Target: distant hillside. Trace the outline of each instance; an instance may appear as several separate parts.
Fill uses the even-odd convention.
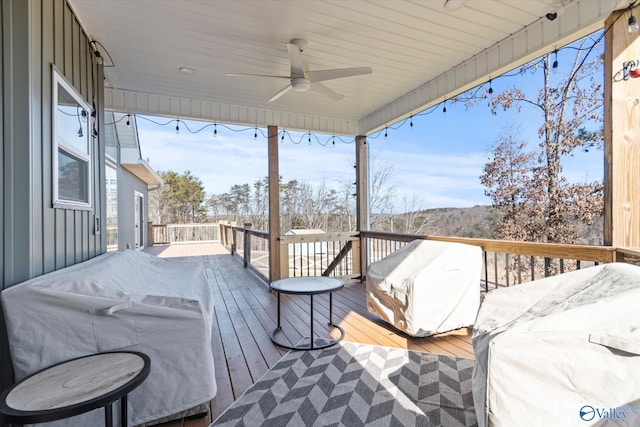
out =
[[[494,229],[497,222],[498,216],[494,208],[490,206],[476,206],[468,208],[446,208],[428,209],[421,213],[426,217],[429,224],[424,232],[426,234],[442,236],[450,236],[480,238],[492,238]],[[590,227],[578,222],[577,226],[580,239],[578,243],[592,245],[601,245],[603,241],[603,221],[600,216]]]

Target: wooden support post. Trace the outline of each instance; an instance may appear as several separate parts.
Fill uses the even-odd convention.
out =
[[[269,278],[270,282],[281,278],[280,251],[279,239],[280,235],[280,202],[278,144],[278,126],[268,126],[268,170],[269,192]]]
[[[633,248],[640,248],[640,78],[625,77],[630,69],[639,68],[640,52],[640,33],[628,33],[628,20],[632,13],[637,17],[640,11],[637,7],[632,10],[614,12],[604,24],[607,29],[605,52],[605,95],[604,130],[605,150],[604,187],[605,194],[604,225],[604,244],[618,247]]]
[[[369,198],[369,162],[368,149],[365,136],[356,136],[356,220],[357,220],[356,227],[358,231],[369,231],[370,225]],[[359,263],[361,276],[361,280],[364,281],[366,275],[367,259],[368,259],[366,242],[361,239],[361,243],[358,247],[359,251],[355,251],[355,246],[353,256],[359,258]]]

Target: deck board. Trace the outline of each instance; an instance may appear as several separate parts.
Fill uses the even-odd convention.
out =
[[[217,387],[217,395],[211,403],[211,413],[205,418],[174,421],[160,425],[164,427],[186,426],[191,427],[205,427],[239,397],[288,351],[271,343],[270,335],[277,322],[277,296],[269,290],[268,286],[249,270],[242,267],[242,262],[217,243],[155,246],[144,251],[163,257],[187,257],[203,264],[215,299],[215,323],[212,327],[212,343],[214,355]],[[343,289],[333,294],[333,321],[345,329],[345,341],[350,341],[446,354],[470,358],[474,357],[471,341],[471,330],[465,328],[428,338],[413,338],[396,330],[369,313],[366,308],[365,285],[361,283],[347,283]],[[303,337],[309,335],[309,296],[281,295],[282,331],[277,338],[294,345]],[[337,330],[328,327],[329,303],[328,295],[316,295],[314,299],[314,333],[318,336],[329,334],[336,336]]]

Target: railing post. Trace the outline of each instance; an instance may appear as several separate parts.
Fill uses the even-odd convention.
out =
[[[231,228],[232,232],[232,236],[231,251],[231,255],[234,255],[236,252],[237,233],[237,229],[234,227]]]
[[[244,236],[243,243],[244,247],[243,256],[243,265],[245,269],[250,265],[251,259],[250,229],[252,225],[251,223],[244,223]]]
[[[362,262],[361,257],[361,236],[356,240],[352,240],[352,246],[351,250],[352,254],[352,275],[359,275],[362,280],[363,276],[361,263]]]
[[[280,265],[280,278],[289,278],[289,250],[288,252],[289,245],[288,243],[284,243],[281,241],[279,241]]]
[[[150,248],[151,247],[154,245],[154,232],[153,223],[152,221],[148,221],[148,234],[147,244]]]

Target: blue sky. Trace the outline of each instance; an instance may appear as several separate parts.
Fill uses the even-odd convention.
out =
[[[519,129],[521,135],[532,145],[538,143],[537,134],[540,118],[532,109],[500,111],[494,117],[484,101],[469,109],[462,104],[448,101],[446,114],[442,112],[442,104],[429,114],[414,117],[412,127],[407,120],[402,126],[394,125],[388,129],[386,139],[383,131],[368,138],[370,155],[374,162],[392,167],[394,171],[390,183],[395,187],[398,201],[404,196],[417,197],[421,202],[419,208],[464,207],[490,204],[479,179],[484,165],[490,158],[491,147],[500,133],[510,127]],[[258,138],[254,138],[254,128],[217,125],[217,137],[213,137],[213,126],[195,134],[190,133],[182,122],[180,134],[175,133],[175,119],[152,117],[158,123],[170,123],[163,127],[139,117],[137,122],[143,158],[147,158],[153,168],[160,171],[173,170],[180,173],[189,170],[203,181],[208,195],[227,192],[233,184],[252,183],[267,176],[267,143],[264,130],[258,130]],[[316,185],[323,183],[338,188],[341,183],[355,181],[354,169],[355,147],[351,137],[343,137],[332,144],[330,135],[312,135],[310,144],[306,133],[290,133],[280,144],[280,173],[285,181],[296,179]],[[572,182],[603,180],[603,155],[601,150],[591,150],[587,153],[578,153],[564,163],[564,174]],[[516,76],[493,79],[492,84],[495,94],[512,85],[528,90],[536,90],[535,76]],[[187,121],[187,125],[194,131],[207,123]],[[573,53],[561,51],[557,54],[562,68],[563,55]]]

